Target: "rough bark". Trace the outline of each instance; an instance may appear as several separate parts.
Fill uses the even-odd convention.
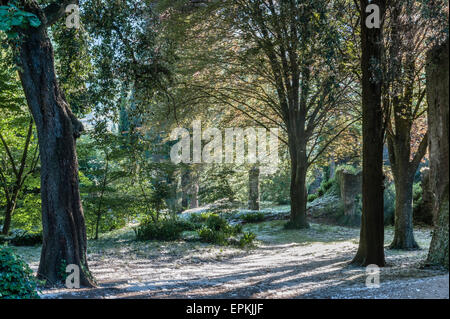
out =
[[[289,144],[291,163],[291,180],[290,191],[291,209],[290,220],[286,228],[293,228],[298,229],[305,228],[309,228],[309,224],[306,217],[307,196],[306,181],[307,168],[306,149],[305,143],[295,143],[296,138],[291,138]]]
[[[23,40],[20,46],[20,77],[28,104],[35,121],[38,135],[41,158],[41,189],[42,209],[43,243],[38,273],[38,277],[46,281],[48,285],[56,285],[62,281],[61,266],[65,264],[74,264],[80,266],[80,284],[89,288],[95,285],[94,281],[89,271],[86,256],[87,242],[84,216],[79,192],[78,165],[76,153],[76,139],[80,134],[82,126],[73,115],[58,85],[55,73],[53,48],[47,33],[47,19],[43,11],[35,1],[26,1],[24,9],[37,15],[43,23],[39,28],[29,28],[22,31]]]
[[[253,166],[249,171],[249,195],[248,208],[251,210],[259,211],[260,207],[260,199],[259,184],[260,170],[259,166]]]
[[[362,75],[362,102],[363,124],[363,174],[362,188],[363,206],[359,247],[352,263],[364,266],[375,264],[381,267],[385,265],[384,250],[384,201],[383,194],[384,190],[383,161],[383,142],[384,138],[383,119],[383,113],[381,103],[381,93],[382,83],[380,65],[382,54],[381,42],[382,38],[382,28],[376,28],[368,29],[365,24],[368,15],[365,10],[369,3],[367,0],[360,0],[361,16],[361,41],[362,55],[361,59]],[[370,2],[379,6],[381,18],[384,16],[385,6],[385,0],[380,0]]]
[[[430,155],[430,169],[431,185],[435,200],[433,206],[437,221],[433,235],[428,256],[428,262],[449,267],[449,170],[449,61],[449,45],[447,39],[443,44],[431,50],[427,58],[427,65],[426,69],[427,77],[427,95],[429,107],[428,112],[430,137],[429,141]]]
[[[396,177],[395,184],[396,199],[395,208],[395,215],[394,238],[389,247],[392,249],[403,249],[405,250],[418,249],[419,247],[414,237],[413,230],[413,209],[412,205],[413,199],[413,177],[407,176],[402,176],[400,171]]]

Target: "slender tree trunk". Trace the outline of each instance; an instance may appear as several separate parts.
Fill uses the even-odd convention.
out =
[[[381,105],[381,96],[382,80],[381,76],[382,38],[381,28],[374,28],[370,29],[366,27],[366,19],[368,15],[366,8],[370,3],[366,0],[360,0],[361,16],[361,38],[362,56],[361,60],[362,72],[362,100],[363,122],[363,174],[362,188],[363,206],[359,247],[352,263],[364,266],[374,264],[381,267],[385,265],[384,250],[384,198],[383,152],[384,137],[383,120],[383,113]],[[370,1],[379,7],[381,19],[383,18],[385,9],[385,0]]]
[[[248,208],[251,210],[259,211],[260,207],[260,200],[259,185],[260,169],[259,167],[255,165],[249,171],[249,203]]]
[[[2,234],[4,235],[8,235],[11,226],[12,216],[12,212],[14,211],[13,204],[9,202],[8,201],[5,211],[5,217],[2,230]]]
[[[57,82],[54,67],[54,57],[52,45],[47,34],[46,25],[42,24],[39,28],[29,28],[23,31],[24,38],[20,46],[20,76],[26,98],[37,128],[41,158],[41,189],[42,209],[43,243],[38,273],[38,277],[46,281],[48,285],[56,285],[64,280],[60,271],[62,264],[74,264],[80,267],[80,281],[81,285],[92,288],[95,284],[89,271],[86,256],[87,242],[84,216],[79,192],[78,165],[76,153],[76,140],[82,129],[81,123],[76,120],[65,100]],[[41,21],[46,21],[43,11],[35,1],[26,2],[25,10],[36,14]]]
[[[181,176],[182,200],[181,204],[183,210],[187,209],[189,206],[190,198],[191,178],[191,171],[189,168],[185,168],[182,173]]]
[[[428,256],[428,262],[434,264],[442,265],[448,269],[449,265],[449,142],[449,44],[448,39],[440,46],[436,47],[431,50],[427,58],[427,95],[429,107],[428,112],[430,137],[429,141],[430,153],[430,174],[431,184],[435,199],[434,206],[435,214],[437,222],[435,226]]]
[[[191,209],[198,208],[199,206],[199,202],[198,197],[199,187],[198,182],[196,179],[193,183],[192,187],[192,191],[190,204],[189,208]]]
[[[98,240],[99,232],[99,228],[101,217],[101,211],[98,211],[97,213],[96,224],[95,235],[94,240]]]

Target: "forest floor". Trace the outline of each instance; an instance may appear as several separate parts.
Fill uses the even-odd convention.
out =
[[[387,266],[380,270],[380,288],[367,288],[365,284],[367,276],[365,268],[349,266],[349,262],[356,253],[360,229],[315,223],[307,230],[283,230],[284,221],[275,220],[245,225],[244,230],[251,230],[258,235],[255,247],[246,249],[223,247],[187,241],[169,242],[139,242],[134,240],[134,231],[128,228],[103,235],[98,241],[89,241],[88,256],[90,268],[99,285],[97,289],[80,289],[76,290],[60,289],[42,290],[41,298],[331,298],[335,299],[360,298],[449,298],[449,273],[441,269],[422,268],[421,264],[426,257],[431,237],[431,228],[415,228],[415,235],[421,249],[413,251],[386,250]],[[14,248],[30,265],[33,270],[37,270],[40,251],[39,247]],[[387,226],[385,234],[387,244],[392,240],[393,229]]]

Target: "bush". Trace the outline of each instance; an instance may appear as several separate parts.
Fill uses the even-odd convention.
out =
[[[316,194],[312,194],[308,195],[307,201],[310,202],[311,202],[318,198],[318,195]]]
[[[38,233],[30,233],[18,234],[10,239],[10,243],[15,246],[33,246],[42,244],[42,233],[40,232]]]
[[[211,214],[205,224],[199,229],[197,231],[200,241],[207,243],[226,246],[226,245],[235,244],[241,247],[252,244],[253,241],[256,237],[256,235],[249,233],[243,233],[242,225],[238,224],[234,225],[230,225],[224,218],[219,216],[215,214]],[[235,239],[240,236],[238,240]]]
[[[206,223],[210,216],[215,215],[219,216],[215,213],[209,212],[206,212],[202,213],[195,213],[190,215],[189,218],[189,222],[193,223],[194,224],[202,224]]]
[[[245,232],[240,239],[238,245],[241,247],[249,246],[253,245],[253,242],[256,238],[256,234],[255,234],[251,232]]]
[[[246,223],[255,223],[263,221],[265,216],[264,213],[260,212],[257,212],[253,213],[248,213],[241,215],[241,219]]]
[[[13,253],[10,248],[4,247],[0,247],[0,299],[38,299],[37,286],[31,270],[27,264],[20,258]]]
[[[227,245],[228,243],[226,234],[222,231],[212,230],[213,229],[206,227],[208,226],[203,226],[202,228],[198,230],[198,234],[200,238],[201,241],[207,243],[211,243],[221,245]]]
[[[153,240],[170,241],[177,240],[181,238],[181,234],[185,231],[190,231],[195,230],[195,226],[191,222],[180,220],[174,218],[170,218],[161,220],[155,223],[152,219],[147,219],[141,223],[141,224],[135,231],[137,240]]]
[[[211,229],[215,231],[225,230],[228,225],[228,224],[227,220],[220,216],[216,214],[212,214],[207,220],[206,222],[206,226]]]
[[[326,193],[322,190],[324,189],[319,188],[317,192],[317,196],[320,197],[321,197]]]
[[[329,179],[331,180],[325,181],[322,182],[320,187],[324,192],[325,193],[329,191],[333,185],[334,181],[335,183],[334,179]]]

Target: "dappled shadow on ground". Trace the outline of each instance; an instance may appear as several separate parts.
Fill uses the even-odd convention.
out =
[[[90,268],[99,283],[99,288],[78,290],[56,289],[43,291],[43,298],[222,298],[343,298],[350,297],[365,290],[366,273],[364,268],[350,267],[348,263],[356,253],[358,231],[344,227],[326,226],[314,224],[309,230],[289,231],[282,229],[282,224],[277,221],[250,225],[258,235],[259,243],[256,248],[244,250],[230,247],[220,247],[204,244],[179,241],[172,243],[150,242],[137,242],[122,234],[119,241],[114,241],[114,236],[90,243],[89,254]],[[387,261],[389,266],[381,270],[381,279],[386,282],[402,278],[420,278],[442,274],[442,271],[421,269],[417,265],[426,255],[429,233],[418,234],[422,241],[423,250],[409,252],[387,251]],[[33,268],[38,268],[36,259],[32,264]],[[391,235],[391,231],[387,229],[387,239]]]

